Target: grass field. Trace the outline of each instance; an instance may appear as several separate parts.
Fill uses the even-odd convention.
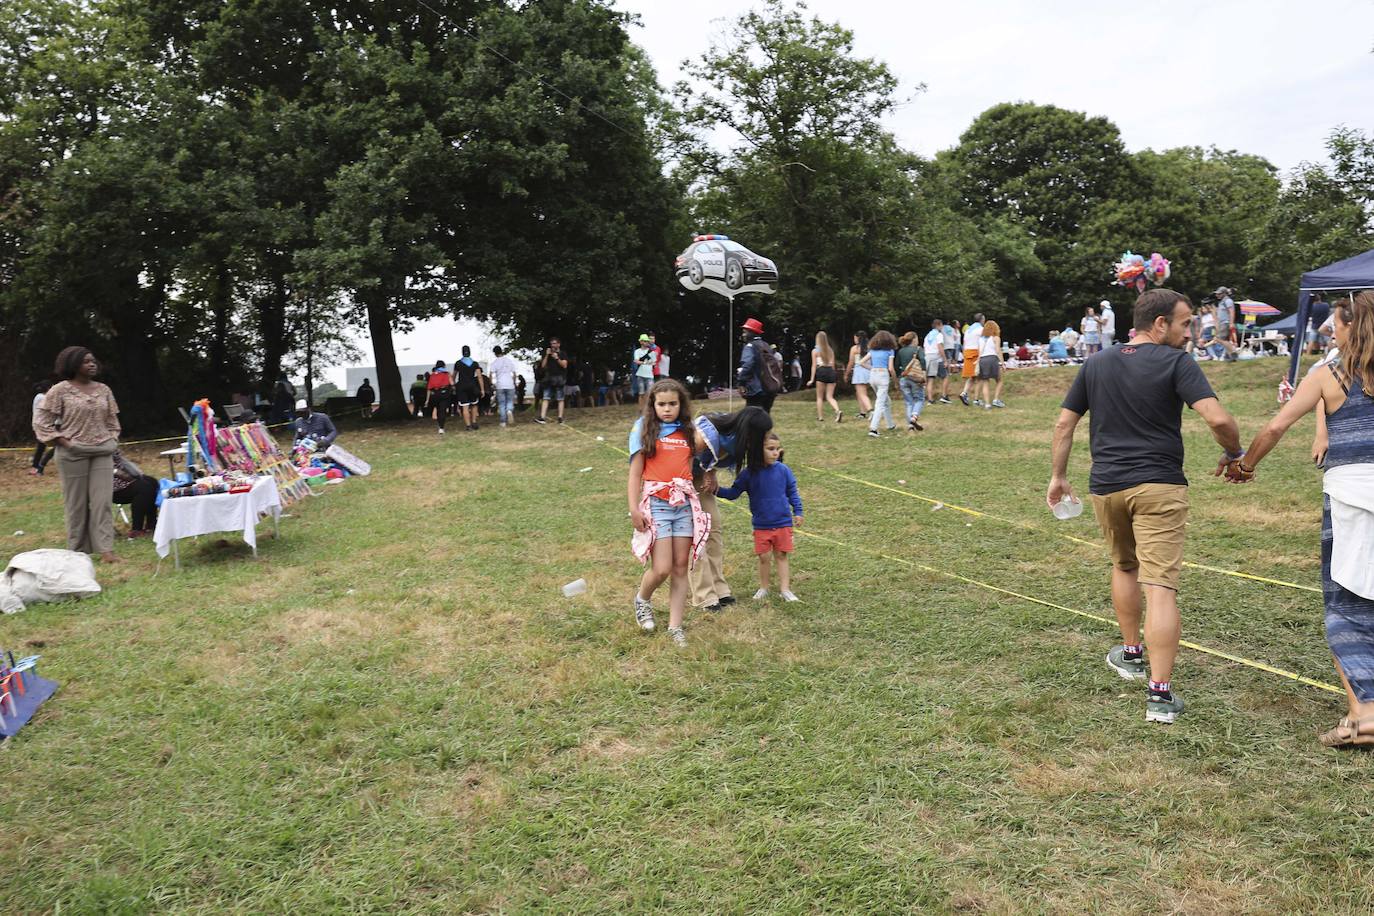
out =
[[[1184,650],[1174,681],[1190,708],[1174,727],[1145,725],[1143,693],[1104,667],[1112,626],[897,562],[901,559],[1110,619],[1106,558],[1090,516],[1056,523],[1044,506],[1050,428],[1072,369],[1013,373],[1004,412],[932,406],[926,433],[869,441],[857,422],[817,424],[807,394],[782,399],[773,412],[806,503],[806,529],[792,566],[800,604],[741,602],[717,620],[689,612],[686,650],[634,630],[628,600],[640,569],[628,553],[623,446],[629,409],[573,412],[570,428],[523,426],[436,437],[430,425],[347,431],[343,442],[376,470],[292,509],[279,543],[264,538],[256,563],[242,544],[188,546],[179,575],[144,542],[119,542],[123,565],[100,570],[106,592],[84,603],[38,606],[0,621],[0,645],[44,653],[43,672],[63,687],[25,732],[0,751],[0,912],[667,911],[693,912],[1368,912],[1374,905],[1373,757],[1321,750],[1313,737],[1343,714],[1343,698],[1232,662]],[[1319,586],[1320,478],[1307,457],[1312,421],[1300,423],[1247,488],[1206,477],[1218,454],[1201,421],[1186,418],[1192,493],[1189,560]],[[1189,568],[1182,578],[1185,638],[1331,684],[1319,594]],[[31,480],[11,452],[0,476],[0,532],[11,551],[64,544],[57,479]],[[1208,369],[1247,440],[1273,409],[1278,360]],[[755,573],[745,512],[725,514],[727,570],[737,595],[752,594]],[[844,479],[833,472],[998,516],[978,517]],[[1079,430],[1073,484],[1086,493],[1087,429]],[[589,593],[569,601],[558,586],[584,576]]]

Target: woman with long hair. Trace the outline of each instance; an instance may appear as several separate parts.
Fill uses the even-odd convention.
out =
[[[1323,596],[1327,640],[1347,694],[1348,715],[1318,738],[1321,744],[1331,747],[1374,745],[1374,394],[1374,290],[1358,293],[1350,304],[1335,303],[1333,335],[1340,353],[1303,379],[1293,396],[1257,435],[1241,458],[1224,466],[1227,478],[1240,483],[1251,478],[1257,465],[1298,418],[1315,409],[1325,413],[1327,434],[1321,543]]]
[[[94,380],[101,368],[89,348],[70,345],[58,354],[54,371],[60,379],[45,395],[42,405],[34,412],[33,427],[38,441],[55,444],[65,509],[68,550],[85,553],[98,553],[104,562],[118,562],[113,550],[114,530],[112,507],[114,466],[113,459],[121,429],[118,419],[119,408],[109,387]]]
[[[995,320],[989,320],[984,324],[979,346],[979,354],[977,372],[979,383],[979,397],[985,410],[1006,407],[1001,398],[1003,383],[1003,353],[1000,327]]]
[[[869,369],[859,364],[868,351],[868,334],[864,331],[858,331],[853,334],[853,344],[849,352],[846,371],[848,381],[853,385],[860,408],[858,418],[866,418],[872,407],[868,392],[870,377]]]
[[[892,366],[897,345],[896,339],[889,331],[879,330],[873,337],[868,351],[860,361],[860,366],[868,371],[870,384],[874,393],[875,401],[870,422],[869,437],[879,438],[878,427],[884,420],[889,430],[895,427],[891,414],[889,390],[892,379]]]
[[[743,468],[760,470],[765,467],[764,440],[773,427],[772,416],[760,407],[749,406],[733,413],[698,416],[694,422],[702,443],[697,455],[693,481],[703,510],[711,519],[709,534],[697,562],[689,570],[691,604],[716,614],[736,600],[723,574],[723,535],[716,493],[719,488],[717,470],[723,468],[737,471]]]
[[[842,421],[842,411],[834,396],[834,391],[837,380],[835,364],[835,355],[825,331],[818,331],[815,338],[815,344],[811,352],[811,376],[807,383],[808,387],[814,384],[816,388],[816,410],[818,423],[823,420],[823,405],[828,403],[833,410],[836,424]]]

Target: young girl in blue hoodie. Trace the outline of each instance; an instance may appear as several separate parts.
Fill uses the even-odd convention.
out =
[[[764,465],[762,469],[746,468],[739,473],[732,486],[718,490],[718,497],[733,500],[743,493],[748,493],[754,533],[755,551],[759,561],[760,587],[753,597],[757,600],[765,599],[769,595],[771,567],[770,557],[776,561],[780,596],[791,603],[800,599],[791,591],[789,556],[793,549],[793,526],[802,524],[803,509],[795,475],[782,460],[783,455],[780,440],[776,433],[768,432],[764,441]]]

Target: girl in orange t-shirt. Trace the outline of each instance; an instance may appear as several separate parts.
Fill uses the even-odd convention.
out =
[[[692,422],[689,393],[683,384],[668,377],[651,385],[641,416],[629,435],[630,464],[626,496],[635,532],[632,547],[637,557],[648,564],[634,599],[635,619],[643,631],[650,632],[655,628],[651,600],[654,591],[671,576],[669,595],[670,613],[668,632],[676,645],[686,646],[683,624],[688,587],[688,572],[692,556],[709,532],[709,517],[702,512],[692,480],[692,461],[701,444]]]

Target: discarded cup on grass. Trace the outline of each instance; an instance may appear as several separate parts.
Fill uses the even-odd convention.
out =
[[[589,466],[585,467],[579,469],[579,473],[584,473],[592,471],[593,467]]]
[[[565,597],[573,597],[585,593],[587,589],[587,584],[585,579],[580,578],[562,586],[562,591]]]
[[[1052,513],[1057,519],[1065,520],[1074,518],[1082,514],[1084,506],[1081,500],[1076,497],[1065,496],[1057,503],[1051,506]]]

